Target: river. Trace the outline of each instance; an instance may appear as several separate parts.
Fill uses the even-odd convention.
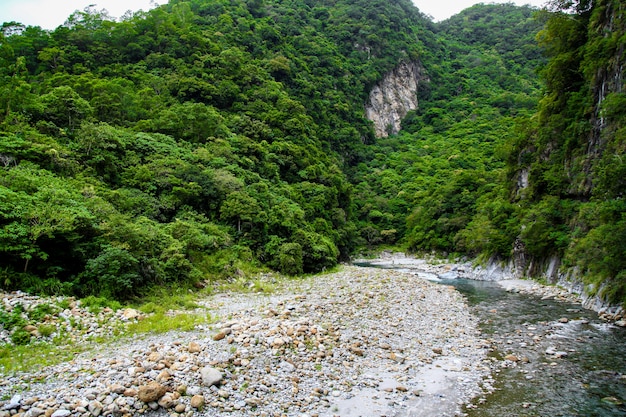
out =
[[[408,271],[445,285],[452,285],[465,296],[472,311],[480,320],[482,333],[491,341],[494,348],[491,355],[495,391],[475,399],[464,411],[469,417],[548,416],[626,416],[626,330],[600,320],[595,312],[583,309],[580,304],[552,300],[506,291],[499,283],[464,279],[441,279],[441,275],[424,270],[423,263],[396,265],[389,262],[360,262],[356,265],[380,267]]]

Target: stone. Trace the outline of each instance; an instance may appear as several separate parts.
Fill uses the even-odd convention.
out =
[[[156,378],[156,380],[160,382],[165,382],[167,381],[172,377],[167,369],[163,369]]]
[[[67,417],[71,415],[71,411],[69,410],[64,409],[60,409],[52,413],[51,417]]]
[[[194,395],[191,399],[191,403],[190,401],[191,407],[192,407],[196,409],[201,409],[205,404],[205,400],[203,396],[201,395]]]
[[[89,403],[88,408],[89,412],[95,417],[97,417],[101,415],[104,408],[102,404],[99,401],[95,400]]]
[[[294,372],[296,369],[296,368],[292,363],[285,361],[281,361],[280,365],[281,369],[285,372],[290,373]]]
[[[218,341],[224,339],[226,337],[226,333],[223,331],[221,331],[219,332],[213,336],[213,340],[216,341]]]
[[[202,367],[200,371],[202,382],[203,385],[209,387],[214,385],[218,385],[222,381],[223,377],[222,373],[218,369],[211,367]]]
[[[145,403],[149,403],[154,402],[161,398],[166,392],[166,388],[162,385],[157,382],[151,382],[138,388],[138,399]]]
[[[271,345],[274,347],[280,347],[284,345],[285,343],[285,342],[282,338],[278,337],[275,337],[272,342]]]
[[[436,348],[432,348],[433,353],[440,355],[443,353],[443,349],[439,347],[434,347]]]
[[[359,347],[355,346],[351,346],[349,349],[352,353],[358,356],[364,356],[364,350]]]
[[[115,383],[117,384],[113,384],[110,388],[110,391],[116,394],[123,394],[127,388],[122,385],[118,383]]]
[[[176,404],[176,400],[172,394],[171,393],[167,393],[161,397],[158,402],[158,405],[164,408],[168,409],[174,407]]]
[[[185,412],[186,408],[185,404],[180,403],[175,406],[175,412],[180,413],[178,414]]]
[[[132,388],[128,388],[124,391],[123,395],[127,397],[136,397],[138,394],[137,390]]]
[[[558,321],[561,323],[568,323],[569,321],[569,319],[565,317],[561,318]]]
[[[18,394],[19,395],[14,395],[10,400],[8,404],[5,405],[4,409],[7,410],[19,409],[21,405],[22,397]]]
[[[197,353],[201,352],[202,349],[199,343],[191,341],[188,347],[188,351],[191,353]]]
[[[247,405],[251,407],[256,407],[260,405],[261,403],[261,399],[257,398],[247,398],[244,400]]]
[[[390,352],[389,359],[390,359],[400,364],[404,363],[404,362],[406,358],[402,355],[392,352],[391,354]]]
[[[128,309],[124,309],[122,313],[122,317],[128,320],[132,320],[140,318],[141,314],[140,312],[136,310],[131,308],[126,308]]]
[[[30,409],[25,413],[25,417],[38,417],[45,413],[46,412],[42,409],[37,407],[34,407]]]
[[[506,360],[514,362],[518,362],[519,360],[520,359],[516,356],[511,354],[509,354],[504,357],[505,361]]]

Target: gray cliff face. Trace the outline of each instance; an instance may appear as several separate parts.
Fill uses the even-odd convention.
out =
[[[381,82],[374,87],[370,93],[369,100],[365,107],[366,117],[374,123],[375,132],[377,137],[386,137],[390,134],[397,134],[401,128],[401,121],[408,112],[418,108],[417,92],[419,83],[426,81],[426,77],[422,74],[422,67],[416,62],[402,63],[392,71],[386,74]]]

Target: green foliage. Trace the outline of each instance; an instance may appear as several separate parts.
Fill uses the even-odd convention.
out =
[[[551,2],[552,13],[543,15],[547,24],[537,37],[550,59],[540,72],[547,86],[531,129],[522,132],[509,161],[509,178],[514,180],[524,171],[529,173],[528,187],[522,192],[517,191],[515,198],[521,207],[520,236],[529,254],[539,259],[555,254],[563,258],[566,265],[577,267],[590,291],[613,303],[626,303],[626,288],[623,238],[625,209],[623,202],[626,172],[624,161],[624,129],[626,118],[622,81],[614,82],[623,72],[623,55],[621,51],[626,34],[621,2],[605,0],[597,2]]]
[[[99,294],[105,297],[120,298],[126,298],[132,295],[135,288],[140,288],[142,284],[139,268],[139,261],[126,250],[114,247],[106,246],[97,257],[87,261],[84,272],[82,274],[82,279],[95,287],[91,292]]]
[[[104,308],[110,308],[113,310],[117,310],[123,307],[119,302],[105,297],[99,297],[91,295],[81,299],[81,304],[86,308],[92,312],[96,313],[100,311]]]
[[[30,309],[27,313],[29,319],[35,322],[42,322],[45,316],[50,316],[57,312],[57,309],[52,305],[45,303],[36,305],[31,311]]]
[[[265,265],[290,275],[327,270],[359,249],[393,244],[417,251],[429,250],[507,256],[518,237],[533,255],[566,254],[579,244],[605,248],[599,237],[584,239],[588,231],[620,221],[618,217],[579,229],[588,202],[623,199],[625,134],[623,93],[615,87],[602,96],[597,86],[621,65],[617,53],[624,42],[621,16],[607,32],[606,17],[620,2],[556,2],[536,20],[530,7],[479,4],[442,23],[429,22],[409,1],[322,1],[314,5],[288,0],[209,2],[196,0],[166,4],[116,21],[93,7],[75,13],[54,32],[12,24],[3,27],[0,58],[0,280],[2,288],[123,299],[144,295],[158,285],[187,287],[208,279],[242,280]],[[419,83],[419,108],[406,116],[400,135],[377,139],[362,110],[370,89],[402,61],[419,62],[430,82]],[[600,146],[593,156],[586,151],[589,136]],[[519,178],[528,178],[528,186],[518,190]],[[547,63],[535,38],[549,55]],[[580,267],[593,270],[591,260]]]
[[[172,315],[167,315],[162,312],[158,312],[142,320],[132,323],[128,327],[127,332],[132,335],[151,333],[155,333],[159,334],[168,332],[173,330],[180,331],[191,331],[197,326],[203,324],[211,323],[212,319],[210,315],[184,313]]]
[[[16,329],[22,329],[27,323],[24,312],[24,308],[21,304],[17,304],[10,312],[5,311],[4,309],[0,308],[0,325],[9,332]]]

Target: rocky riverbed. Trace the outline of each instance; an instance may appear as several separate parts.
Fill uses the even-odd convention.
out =
[[[433,284],[413,274],[376,269],[345,266],[340,272],[289,282],[270,296],[255,294],[216,294],[199,302],[219,319],[214,323],[199,326],[188,332],[175,332],[132,339],[120,339],[79,355],[72,361],[33,372],[0,375],[0,416],[51,417],[116,415],[195,416],[453,416],[461,413],[461,405],[490,387],[488,350],[492,346],[479,335],[477,320],[471,316],[462,296],[451,287]]]

